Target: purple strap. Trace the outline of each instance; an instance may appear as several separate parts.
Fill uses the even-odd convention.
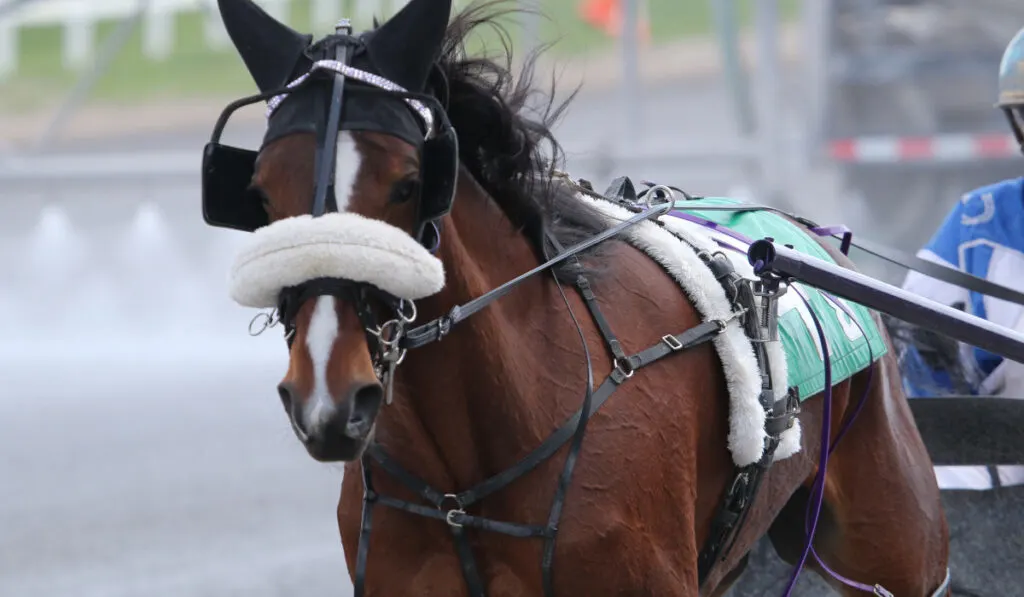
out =
[[[842,233],[842,238],[840,248],[841,253],[847,256],[852,242],[852,231],[844,225],[840,224],[835,226],[826,226],[811,228],[812,232],[819,236],[834,236]]]
[[[717,231],[729,236],[746,244],[752,244],[753,240],[742,234],[708,219],[681,211],[670,211],[668,215],[699,224]]]
[[[831,361],[826,337],[818,317],[808,304],[808,309],[820,340],[823,352],[825,382],[823,416],[819,468],[812,486],[805,522],[809,520],[810,528],[805,524],[806,542],[800,558],[792,572],[783,597],[790,597],[811,550],[820,516],[821,507],[823,502],[823,490],[830,450],[830,429],[832,398],[832,390]],[[798,290],[798,295],[807,304],[806,299]]]
[[[799,575],[805,565],[808,554],[812,554],[818,564],[836,580],[850,587],[869,593],[891,597],[891,593],[879,585],[871,586],[846,578],[827,565],[819,556],[813,546],[813,542],[823,501],[823,492],[829,457],[850,428],[864,406],[873,381],[873,371],[869,366],[868,382],[855,410],[843,424],[834,441],[829,442],[832,399],[831,362],[827,340],[820,322],[805,296],[797,287],[793,287],[810,312],[822,347],[825,372],[825,383],[821,451],[818,473],[813,484],[805,518],[805,533],[807,538],[804,550],[798,563],[794,568],[784,595],[789,597],[794,589]],[[861,331],[869,349],[869,363],[873,362],[873,355],[867,335],[859,322],[846,306],[827,293],[823,293],[848,314]]]
[[[672,210],[668,215],[689,221],[715,230],[747,244],[753,244],[752,240],[742,234],[711,220],[678,210]],[[848,254],[852,241],[852,231],[846,226],[841,224],[833,226],[823,226],[810,228],[811,232],[821,237],[842,234],[840,250],[844,255]]]

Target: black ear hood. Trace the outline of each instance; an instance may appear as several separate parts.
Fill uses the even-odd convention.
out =
[[[282,87],[308,69],[311,63],[303,54],[313,39],[311,35],[300,34],[268,14],[251,0],[218,0],[219,11],[229,36],[261,93]]]
[[[321,155],[317,163],[318,174],[332,169],[334,131],[340,130],[380,132],[402,139],[421,151],[422,192],[415,235],[424,245],[435,246],[437,238],[429,225],[450,211],[455,194],[459,163],[458,138],[442,111],[447,109],[448,87],[445,74],[437,64],[444,41],[452,0],[411,0],[401,11],[381,26],[357,36],[335,33],[311,45],[312,37],[297,32],[277,21],[250,0],[217,0],[229,36],[261,93],[238,101],[225,108],[204,151],[202,175],[204,220],[212,226],[253,231],[269,223],[262,201],[249,191],[259,152],[222,145],[218,139],[229,116],[240,107],[269,100],[276,106],[269,120],[263,144],[293,133],[315,134]],[[340,44],[347,46],[344,62],[348,69],[343,93],[336,97],[330,68],[310,71],[316,62],[338,60]],[[442,110],[434,114],[433,135],[426,140],[427,126],[419,114],[425,106],[387,91],[396,85],[411,93],[428,92],[439,100],[423,99],[429,110]],[[336,98],[340,104],[338,128],[329,132],[328,123]],[[318,202],[325,187],[330,194],[330,181],[320,177],[316,183]],[[309,78],[292,90],[282,88],[309,73]],[[391,82],[363,83],[379,77]],[[284,90],[281,99],[266,99]]]
[[[333,59],[337,43],[350,43],[348,66],[383,77],[411,92],[425,91],[440,53],[451,9],[451,0],[413,0],[380,27],[348,40],[330,36],[312,46],[304,36],[297,58],[294,51],[300,46],[296,33],[278,23],[254,6],[261,18],[249,17],[276,36],[292,53],[284,57],[279,56],[270,62],[285,64],[291,60],[292,70],[286,80],[279,81],[269,74],[270,68],[265,67],[264,78],[286,84],[307,71],[316,60]],[[367,91],[366,85],[349,79],[346,83],[345,96],[340,123],[341,130],[382,132],[396,136],[417,147],[421,147],[426,133],[422,122],[402,99]],[[269,121],[264,144],[286,135],[301,132],[314,133],[324,126],[330,98],[330,76],[323,76],[302,86],[283,100]],[[251,0],[219,0],[224,3],[251,5]],[[287,39],[292,39],[289,46],[282,42]],[[272,21],[275,25],[265,23],[265,19]]]
[[[451,12],[452,0],[411,0],[404,8],[378,28],[363,34],[368,60],[373,72],[382,75],[410,91],[423,91],[433,66],[438,59]]]

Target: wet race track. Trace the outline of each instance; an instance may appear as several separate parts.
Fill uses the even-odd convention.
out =
[[[293,437],[274,389],[287,363],[279,328],[253,339],[245,331],[253,313],[228,302],[224,281],[238,234],[204,228],[199,209],[198,170],[206,129],[169,137],[134,139],[99,150],[187,149],[195,152],[195,178],[70,181],[3,182],[0,256],[0,307],[9,316],[0,340],[3,397],[0,401],[0,594],[6,597],[53,597],[349,595],[351,590],[334,518],[342,467],[316,464]],[[644,148],[656,152],[733,133],[724,92],[712,86],[678,85],[651,90],[646,100]],[[601,189],[609,180],[592,166],[574,167],[574,161],[623,137],[615,126],[594,126],[615,113],[615,99],[582,95],[557,132],[567,148],[572,175],[594,177]],[[675,184],[696,193],[729,194],[743,178],[736,168],[661,161],[615,168],[617,172]],[[811,217],[828,216],[819,200],[809,207]],[[253,127],[244,137],[255,143],[261,130]],[[808,183],[807,193],[825,194]]]
[[[281,372],[281,359],[252,356],[233,360],[208,354],[201,360],[181,360],[172,366],[124,356],[73,363],[66,360],[17,364],[13,388],[0,408],[3,459],[0,463],[5,488],[0,497],[0,594],[14,596],[158,596],[291,595],[300,589],[312,595],[346,595],[349,582],[333,517],[342,470],[315,464],[294,440],[273,389]],[[268,356],[281,357],[280,349]]]

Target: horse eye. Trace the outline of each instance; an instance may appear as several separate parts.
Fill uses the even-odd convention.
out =
[[[245,190],[252,196],[259,201],[264,208],[268,207],[270,202],[267,196],[261,188],[254,186],[250,186]]]
[[[405,179],[396,183],[393,187],[390,196],[389,201],[396,204],[406,202],[412,199],[418,194],[419,188],[419,184],[418,180],[412,179]]]

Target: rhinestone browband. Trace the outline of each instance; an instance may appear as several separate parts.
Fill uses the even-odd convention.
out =
[[[287,85],[287,89],[293,89],[307,80],[315,71],[322,70],[331,71],[352,79],[389,91],[406,93],[407,90],[395,83],[383,77],[344,64],[336,60],[319,60],[313,64],[310,70]],[[434,131],[434,116],[430,109],[420,101],[410,98],[402,98],[409,106],[424,122],[426,130],[425,138],[430,138]],[[286,97],[289,93],[282,93],[271,98],[267,104],[266,116],[268,120]]]

